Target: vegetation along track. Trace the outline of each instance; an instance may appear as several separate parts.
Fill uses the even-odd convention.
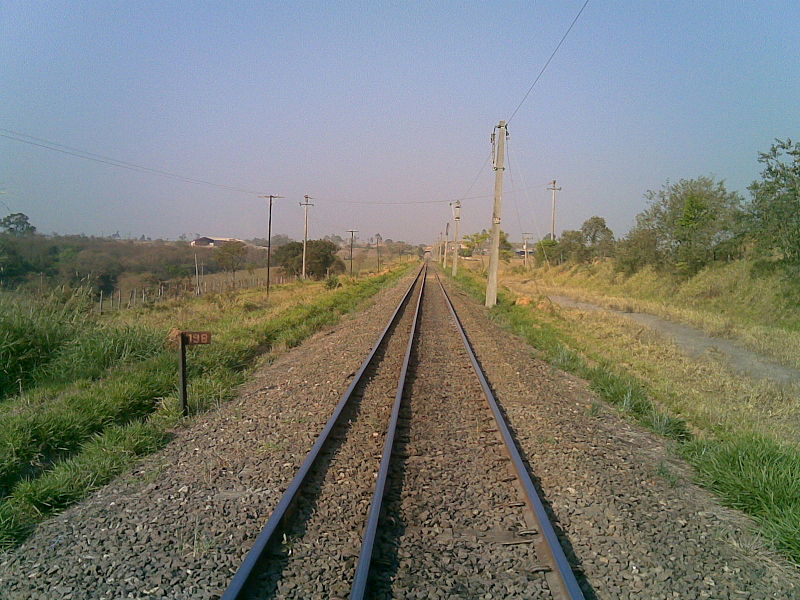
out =
[[[507,597],[580,599],[584,598],[488,385],[442,284],[425,285],[433,277],[423,265],[358,372],[224,594],[223,600],[278,597],[391,598]]]

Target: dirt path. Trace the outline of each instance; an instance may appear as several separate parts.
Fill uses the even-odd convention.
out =
[[[768,379],[781,384],[800,382],[800,370],[790,368],[774,362],[765,357],[725,339],[708,335],[701,330],[687,325],[674,322],[648,313],[628,312],[612,309],[590,303],[578,301],[566,296],[550,294],[549,299],[560,306],[587,311],[599,311],[624,317],[650,328],[671,339],[679,348],[691,357],[700,357],[709,352],[722,356],[734,370],[759,379]]]

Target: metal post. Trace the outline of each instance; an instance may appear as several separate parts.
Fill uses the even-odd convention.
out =
[[[456,277],[458,268],[458,262],[460,246],[460,217],[461,203],[458,199],[454,204],[454,221],[455,225],[454,230],[454,245],[452,261],[452,269],[451,273],[452,277]]]
[[[187,386],[186,353],[186,341],[185,334],[181,331],[179,338],[180,338],[179,347],[179,364],[180,390],[182,414],[184,417],[188,417],[189,413],[188,409]]]
[[[306,252],[308,232],[308,207],[313,205],[308,201],[313,198],[306,194],[304,197],[305,202],[299,204],[304,207],[304,236],[303,240],[302,263],[302,279],[306,280]]]
[[[267,249],[267,264],[266,287],[266,294],[269,298],[270,288],[270,278],[271,256],[271,219],[273,199],[284,198],[281,196],[271,194],[267,196],[259,196],[262,198],[269,198],[268,211],[268,226]]]
[[[103,313],[103,291],[101,288],[100,292],[99,301],[99,314],[102,315]]]
[[[503,190],[503,181],[505,146],[507,131],[506,121],[500,121],[492,135],[492,139],[495,145],[494,162],[495,177],[494,196],[492,219],[491,240],[489,268],[486,291],[485,306],[490,308],[496,304],[497,292],[497,281],[498,273],[502,192]]]

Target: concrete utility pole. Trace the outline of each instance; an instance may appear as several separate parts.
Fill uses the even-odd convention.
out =
[[[454,278],[457,274],[459,252],[460,248],[460,216],[461,204],[459,199],[454,204],[453,210],[454,216],[453,216],[455,225],[454,230],[454,244],[451,274]]]
[[[495,173],[494,199],[493,208],[489,268],[485,301],[485,307],[491,307],[496,304],[497,292],[497,281],[498,273],[502,192],[503,190],[503,181],[505,150],[505,141],[508,134],[506,121],[501,120],[492,135],[492,141],[495,147],[493,166]]]
[[[377,271],[380,272],[381,263],[380,260],[380,242],[382,241],[382,237],[380,234],[376,234],[375,239],[376,243],[377,265]]]
[[[314,199],[307,194],[304,196],[305,202],[298,203],[304,207],[304,236],[303,240],[302,263],[302,279],[306,280],[306,252],[308,232],[308,206],[315,206],[308,200]]]
[[[522,233],[523,239],[524,266],[527,271],[528,265],[528,239],[533,234],[529,233]]]
[[[562,187],[556,187],[556,180],[554,179],[548,189],[552,191],[552,201],[551,224],[551,240],[555,241],[556,204],[556,192],[561,191]]]
[[[359,230],[348,230],[351,236],[350,247],[350,255],[349,259],[350,263],[350,277],[353,278],[353,254],[354,236]]]
[[[259,196],[261,198],[269,199],[268,210],[268,221],[267,254],[267,264],[266,287],[266,295],[269,296],[270,290],[270,279],[271,257],[271,220],[273,200],[284,197],[276,195],[271,195]]]
[[[443,269],[447,269],[447,259],[449,240],[449,227],[450,223],[448,222],[445,229],[444,238],[443,256],[442,263]]]

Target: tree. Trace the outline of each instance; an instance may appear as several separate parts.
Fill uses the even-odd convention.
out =
[[[341,236],[334,234],[330,235],[328,235],[324,236],[323,240],[329,241],[335,244],[341,248],[344,244],[344,240]]]
[[[597,216],[592,216],[583,223],[580,230],[585,245],[591,258],[604,258],[613,254],[614,246],[614,234],[608,227],[604,218]]]
[[[306,251],[306,273],[313,277],[320,278],[327,275],[329,270],[333,273],[344,272],[344,264],[336,255],[338,248],[334,243],[324,240],[308,240]],[[288,273],[298,276],[302,270],[302,242],[291,242],[280,247],[275,254],[275,262],[279,265]]]
[[[784,261],[791,264],[800,264],[800,144],[788,139],[784,141],[776,140],[767,153],[760,153],[758,161],[764,165],[760,181],[754,181],[749,187],[752,199],[747,209],[746,221],[757,249],[764,254],[779,252]]]
[[[30,224],[28,216],[22,213],[12,213],[0,220],[0,226],[4,231],[6,233],[13,236],[22,236],[31,235],[36,232],[36,228]]]
[[[549,232],[543,239],[536,243],[535,247],[534,256],[537,264],[551,264],[558,256],[558,242],[550,238]]]
[[[230,271],[232,275],[232,279],[235,283],[235,272],[240,269],[247,253],[247,249],[244,243],[237,241],[232,241],[225,243],[214,250],[214,257],[218,265],[226,271]]]
[[[634,242],[626,245],[626,264],[653,264],[656,268],[671,269],[685,275],[693,275],[716,258],[716,253],[727,246],[737,231],[737,223],[741,215],[741,196],[735,192],[728,192],[723,183],[708,177],[700,177],[696,179],[683,179],[674,184],[667,183],[658,191],[649,190],[644,196],[650,201],[650,206],[636,217],[636,223],[627,237]],[[641,256],[632,255],[639,250],[645,251]]]
[[[476,253],[482,255],[487,242],[488,242],[490,235],[485,229],[479,233],[470,234],[463,237],[463,243],[465,247],[465,256],[474,256]]]
[[[654,230],[645,228],[638,228],[634,227],[624,238],[617,243],[615,250],[615,270],[631,275],[647,265],[659,266],[661,260],[658,248],[658,240]]]
[[[584,233],[582,231],[568,230],[564,230],[558,242],[558,246],[554,248],[553,252],[557,253],[558,257],[571,262],[578,263],[584,262],[588,258],[589,252],[586,246]]]

